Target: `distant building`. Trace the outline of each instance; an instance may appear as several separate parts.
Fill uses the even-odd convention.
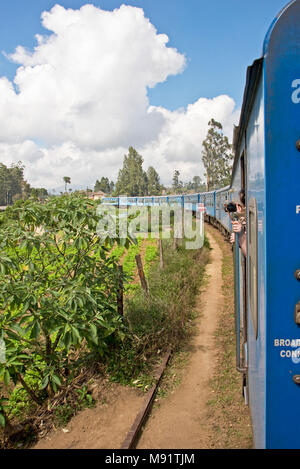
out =
[[[94,200],[99,200],[103,198],[101,197],[105,197],[107,194],[102,191],[98,191],[96,192],[90,193],[88,196],[88,198]]]

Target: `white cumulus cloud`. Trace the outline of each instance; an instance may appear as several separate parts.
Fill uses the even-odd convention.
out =
[[[222,122],[225,132],[231,136],[232,125],[237,118],[233,100],[227,96],[220,96],[210,100],[203,98],[183,109],[176,111],[150,106],[147,94],[148,89],[183,71],[186,65],[185,55],[168,46],[168,36],[159,33],[145,16],[142,9],[124,5],[113,11],[106,11],[88,4],[77,10],[68,9],[58,5],[41,15],[42,24],[51,34],[43,36],[36,35],[37,45],[31,52],[20,45],[8,58],[19,65],[13,83],[5,77],[0,77],[0,161],[6,164],[20,160],[25,164],[27,180],[34,185],[52,187],[60,185],[63,176],[71,176],[72,183],[92,186],[96,179],[104,175],[115,178],[130,144],[144,155],[146,165],[152,164],[156,167],[165,182],[171,180],[170,172],[176,167],[186,179],[201,173],[201,144],[207,131],[207,122],[212,117]]]
[[[226,95],[222,95],[212,99],[200,98],[194,103],[187,106],[187,108],[176,111],[172,111],[159,107],[154,107],[150,108],[150,112],[161,113],[164,117],[164,124],[157,140],[148,144],[144,148],[145,163],[154,164],[161,168],[160,172],[164,180],[170,183],[172,179],[172,173],[175,168],[180,170],[181,176],[184,181],[190,179],[195,175],[203,176],[203,168],[201,160],[202,147],[202,143],[206,136],[208,129],[208,121],[212,118],[221,122],[223,126],[223,131],[231,141],[233,130],[233,124],[238,122],[239,115],[239,111],[235,109],[235,103],[233,99]]]

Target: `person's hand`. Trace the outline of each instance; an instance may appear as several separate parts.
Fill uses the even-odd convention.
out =
[[[234,244],[235,240],[235,233],[232,233],[230,237],[230,243],[233,244]]]
[[[232,226],[233,232],[238,233],[240,233],[241,232],[243,227],[241,223],[238,221],[232,221]]]

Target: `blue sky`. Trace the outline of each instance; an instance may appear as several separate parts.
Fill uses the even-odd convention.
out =
[[[36,46],[35,33],[46,34],[46,30],[41,26],[40,17],[42,11],[49,10],[57,3],[67,8],[77,9],[88,2],[109,11],[124,4],[143,8],[146,15],[159,32],[169,35],[169,45],[176,48],[187,57],[187,67],[182,74],[169,77],[165,83],[159,84],[153,89],[149,90],[150,104],[161,105],[172,110],[193,102],[201,96],[211,98],[220,94],[229,94],[239,107],[241,103],[245,79],[246,67],[261,54],[262,44],[266,32],[274,17],[287,4],[286,0],[209,0],[133,0],[129,1],[103,0],[86,2],[81,0],[63,0],[59,1],[47,0],[2,0],[0,4],[0,50],[11,54],[18,44],[30,48]],[[7,76],[12,80],[17,66],[11,63],[1,54],[0,61],[0,76]]]
[[[202,143],[207,133],[209,120],[213,118],[222,123],[224,134],[232,138],[233,125],[238,124],[247,68],[261,53],[265,35],[275,17],[286,4],[286,0],[128,0],[99,0],[88,3],[82,0],[1,0],[0,5],[0,134],[0,162],[9,165],[20,160],[25,166],[25,177],[35,187],[58,188],[64,176],[71,177],[73,187],[93,187],[95,181],[103,176],[115,180],[129,146],[133,146],[143,156],[145,170],[151,165],[157,169],[164,184],[171,184],[174,169],[179,170],[182,181],[190,181],[194,175],[204,176],[202,161]]]

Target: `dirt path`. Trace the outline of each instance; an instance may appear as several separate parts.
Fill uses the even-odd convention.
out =
[[[137,447],[139,449],[194,449],[210,447],[210,429],[207,422],[207,402],[211,396],[211,392],[208,382],[212,375],[216,358],[214,347],[215,340],[214,333],[216,329],[219,313],[223,301],[222,288],[222,253],[210,229],[207,233],[212,249],[211,254],[211,260],[206,269],[208,280],[204,292],[198,297],[197,308],[201,316],[196,326],[197,330],[193,341],[193,349],[189,363],[184,373],[181,384],[176,388],[175,392],[164,400],[159,407],[154,409]]]
[[[51,432],[49,435],[42,439],[35,445],[34,449],[119,449],[137,414],[143,402],[144,396],[134,389],[127,388],[120,385],[111,384],[111,388],[106,392],[106,396],[97,403],[96,407],[84,410],[77,415],[64,427]]]

